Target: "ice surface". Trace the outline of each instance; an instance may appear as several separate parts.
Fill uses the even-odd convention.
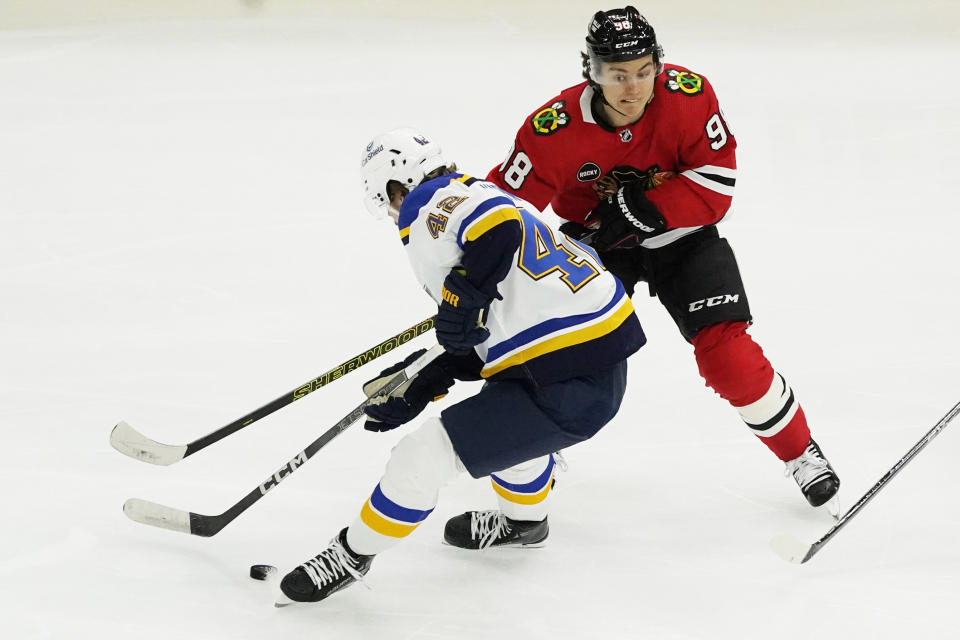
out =
[[[780,463],[746,432],[736,413],[702,384],[689,348],[656,301],[636,298],[651,343],[630,361],[630,388],[621,413],[595,440],[565,452],[571,470],[559,477],[547,548],[475,556],[439,544],[447,517],[496,502],[486,483],[463,478],[447,488],[434,515],[402,546],[378,558],[367,582],[316,606],[274,610],[271,588],[246,576],[254,562],[288,569],[317,552],[362,506],[402,430],[382,435],[352,429],[215,538],[203,539],[136,524],[120,510],[130,496],[203,513],[221,513],[357,404],[362,382],[382,368],[379,361],[171,468],[148,465],[122,456],[108,445],[109,430],[123,418],[157,441],[184,445],[431,314],[431,304],[414,283],[392,229],[365,216],[359,197],[358,157],[374,132],[411,125],[433,135],[463,170],[481,175],[502,159],[525,115],[579,78],[578,50],[592,6],[583,3],[227,2],[72,3],[41,1],[0,6],[0,418],[3,500],[0,553],[0,616],[4,638],[563,638],[892,638],[960,638],[955,609],[960,597],[960,507],[956,477],[960,425],[952,425],[807,565],[789,566],[769,551],[768,540],[781,531],[812,543],[832,525],[829,515],[808,509]],[[957,342],[960,159],[959,10],[954,2],[839,3],[662,3],[640,8],[656,25],[669,59],[703,73],[714,83],[738,142],[740,167],[734,210],[720,228],[737,251],[756,321],[752,333],[798,394],[820,444],[842,476],[842,506],[848,507],[960,398],[960,353]],[[474,388],[463,384],[445,403],[464,397]]]

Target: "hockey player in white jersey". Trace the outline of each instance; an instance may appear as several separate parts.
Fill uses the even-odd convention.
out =
[[[540,546],[548,536],[547,508],[554,470],[554,452],[591,437],[617,413],[625,390],[627,358],[644,344],[645,337],[621,283],[604,269],[592,250],[550,229],[529,205],[488,182],[458,172],[444,160],[438,145],[412,129],[399,129],[376,137],[363,152],[362,163],[366,206],[376,215],[394,218],[415,275],[438,306],[435,334],[445,351],[382,403],[367,406],[367,430],[388,431],[415,418],[429,402],[446,393],[456,380],[487,380],[479,393],[449,407],[400,440],[392,452],[385,471],[355,520],[335,537],[324,550],[287,574],[280,583],[283,594],[292,601],[316,602],[362,578],[376,555],[394,546],[424,521],[436,506],[439,489],[464,470],[476,478],[490,476],[501,509],[466,513],[447,522],[443,538],[447,544],[470,549],[509,545]],[[424,352],[418,351],[366,384],[363,390],[371,397],[396,373]]]

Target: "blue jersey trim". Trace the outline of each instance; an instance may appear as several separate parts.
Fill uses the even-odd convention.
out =
[[[586,323],[605,314],[623,302],[625,291],[620,280],[616,279],[616,289],[612,298],[604,307],[595,312],[551,319],[529,328],[489,348],[486,359],[487,362],[495,361],[507,353],[518,349],[542,337],[563,329]]]

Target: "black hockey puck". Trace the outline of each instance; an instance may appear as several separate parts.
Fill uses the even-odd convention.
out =
[[[251,578],[262,581],[267,580],[270,575],[277,571],[276,567],[269,565],[258,564],[250,566],[249,574]]]

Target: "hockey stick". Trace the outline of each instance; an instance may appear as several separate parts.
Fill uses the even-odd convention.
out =
[[[169,445],[158,442],[142,434],[125,421],[120,421],[110,433],[110,443],[115,449],[128,456],[148,463],[165,466],[175,463],[265,417],[392,350],[429,331],[434,325],[434,317],[430,317],[313,379],[267,404],[208,434],[185,445]]]
[[[773,537],[770,543],[772,550],[786,561],[796,564],[803,564],[809,560],[838,532],[913,458],[937,435],[944,429],[947,425],[960,411],[960,403],[958,403],[904,456],[890,469],[881,477],[879,481],[850,508],[826,534],[812,544],[804,543],[789,534],[779,534]]]
[[[137,498],[128,499],[123,506],[124,513],[136,522],[199,536],[210,537],[216,534],[298,469],[332,440],[364,415],[363,409],[376,398],[388,395],[414,376],[430,362],[445,351],[440,345],[435,345],[394,377],[375,396],[364,401],[278,470],[226,511],[213,516],[184,511]]]

